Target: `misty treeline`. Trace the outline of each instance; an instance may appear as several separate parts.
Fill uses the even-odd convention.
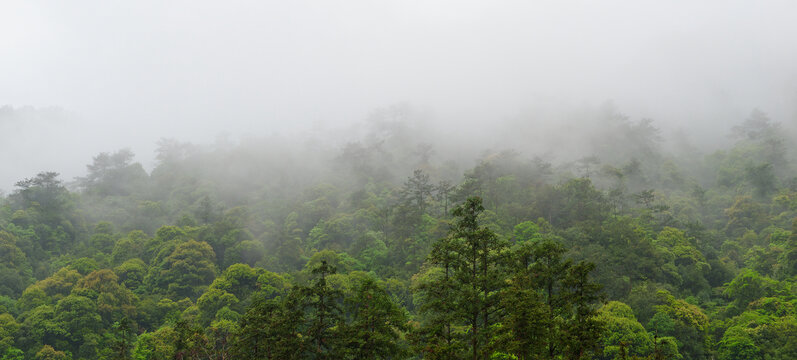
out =
[[[88,164],[85,176],[69,180],[47,170],[19,181],[0,207],[0,359],[700,359],[797,359],[797,222],[797,174],[794,141],[780,124],[757,110],[730,128],[716,128],[729,136],[728,146],[704,152],[684,138],[666,140],[651,120],[631,120],[614,110],[602,112],[593,127],[538,158],[516,150],[492,150],[488,139],[429,133],[402,106],[378,112],[360,128],[340,130],[358,134],[355,140],[336,145],[322,138],[285,138],[278,136],[201,146],[167,139],[159,142],[156,167],[147,172],[128,149],[99,154]],[[518,129],[515,139],[534,129]]]

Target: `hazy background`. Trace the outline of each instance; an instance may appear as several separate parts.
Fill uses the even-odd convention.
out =
[[[214,142],[221,134],[229,139],[274,134],[340,134],[327,129],[352,128],[376,108],[408,102],[438,128],[457,126],[448,138],[483,133],[487,143],[498,143],[514,124],[538,134],[572,128],[563,125],[586,109],[597,108],[609,100],[631,119],[650,118],[666,133],[686,127],[697,144],[722,140],[730,126],[743,120],[756,106],[786,125],[797,124],[797,3],[790,1],[328,1],[2,1],[0,8],[0,107],[0,186],[9,192],[14,182],[44,170],[59,171],[66,180],[83,174],[85,165],[99,152],[131,148],[145,167],[152,167],[157,139],[165,137],[197,142]]]

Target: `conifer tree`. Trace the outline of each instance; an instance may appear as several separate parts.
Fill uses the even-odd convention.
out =
[[[254,300],[241,320],[233,351],[236,357],[242,359],[300,359],[304,358],[307,346],[301,334],[303,330],[305,317],[303,307],[303,295],[296,289],[283,298],[270,298],[261,293],[254,295]]]
[[[589,280],[589,274],[594,268],[594,264],[585,262],[575,264],[564,258],[565,248],[554,239],[538,239],[538,241],[520,241],[513,247],[509,284],[501,293],[501,306],[502,312],[501,325],[495,339],[503,352],[511,353],[519,359],[553,358],[581,359],[589,356],[597,347],[603,328],[597,319],[596,304],[601,300],[600,285]]]
[[[438,267],[439,274],[433,274],[434,278],[430,281],[422,282],[416,290],[423,296],[423,301],[419,309],[425,316],[420,328],[413,334],[417,349],[423,354],[425,358],[438,360],[456,359],[463,346],[459,334],[453,329],[456,319],[456,312],[458,301],[453,275],[455,263],[458,255],[455,248],[455,240],[447,236],[437,242],[430,253],[428,262]]]
[[[461,205],[454,209],[453,214],[456,218],[447,237],[435,243],[429,259],[433,264],[444,267],[445,272],[442,278],[435,281],[442,287],[434,289],[430,286],[421,289],[426,298],[426,311],[446,310],[450,317],[440,316],[429,326],[438,340],[445,340],[430,348],[430,352],[444,355],[435,358],[457,358],[465,356],[475,359],[486,359],[491,354],[489,347],[493,329],[499,318],[499,292],[505,284],[503,280],[507,243],[487,227],[479,224],[478,217],[484,210],[480,197],[470,197]],[[452,336],[452,326],[464,326],[465,330],[461,341]],[[465,354],[456,354],[459,347],[465,347]]]
[[[527,241],[517,243],[513,249],[510,268],[511,274],[508,279],[508,286],[501,291],[500,306],[503,310],[501,324],[494,340],[504,352],[515,355],[519,360],[542,358],[544,353],[547,334],[547,318],[550,309],[544,301],[533,275],[529,270],[530,263],[532,259],[533,244]]]
[[[124,360],[131,359],[131,353],[132,345],[135,339],[135,333],[133,330],[131,321],[126,316],[118,322],[114,323],[114,340],[112,346],[113,353],[112,358],[114,360]]]
[[[255,298],[244,316],[240,319],[239,328],[233,352],[240,358],[245,359],[253,359],[264,358],[268,347],[266,340],[271,329],[270,323],[280,305],[278,302],[271,299],[268,300],[255,295]]]
[[[353,297],[347,299],[347,305],[352,316],[351,323],[345,327],[344,339],[347,358],[356,359],[389,359],[402,358],[407,355],[406,350],[399,342],[402,332],[406,331],[408,318],[406,311],[393,301],[387,292],[378,285],[374,279],[366,278],[358,284]]]
[[[453,215],[457,218],[449,236],[459,240],[459,260],[456,264],[455,273],[455,278],[459,285],[460,293],[463,298],[460,304],[460,308],[464,322],[469,328],[467,335],[470,345],[470,354],[473,359],[486,359],[489,355],[488,347],[491,336],[491,326],[497,322],[498,316],[498,293],[504,285],[503,276],[505,268],[503,264],[505,254],[508,244],[487,227],[479,225],[478,217],[484,210],[481,198],[472,197],[467,199],[465,203],[454,210]]]
[[[334,333],[343,320],[341,305],[342,299],[342,291],[329,287],[326,277],[336,273],[336,268],[329,265],[323,260],[318,267],[312,270],[313,274],[318,276],[311,286],[300,290],[306,300],[305,305],[309,315],[306,333],[309,337],[312,359],[333,359],[338,358],[339,347],[337,343],[339,337]]]
[[[595,304],[602,300],[601,286],[589,280],[589,274],[595,268],[595,264],[582,261],[569,268],[566,276],[563,280],[563,286],[566,292],[566,300],[571,314],[565,321],[565,332],[562,337],[565,341],[565,354],[567,359],[579,359],[590,358],[591,354],[598,350],[599,342],[604,326],[597,318],[598,313]]]

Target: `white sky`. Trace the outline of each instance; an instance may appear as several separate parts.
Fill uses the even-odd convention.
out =
[[[60,106],[70,114],[67,126],[53,132],[54,138],[29,137],[44,155],[25,157],[25,145],[16,134],[1,134],[0,142],[0,162],[13,157],[18,167],[5,170],[0,178],[0,189],[8,189],[8,179],[21,179],[41,170],[57,170],[69,177],[79,175],[94,154],[131,146],[140,158],[150,158],[156,139],[166,137],[209,142],[222,132],[236,136],[282,132],[319,125],[328,126],[359,121],[374,108],[400,102],[433,108],[440,122],[466,121],[462,126],[490,123],[539,103],[554,102],[597,104],[610,99],[633,118],[652,117],[660,125],[709,127],[718,122],[737,122],[757,106],[777,120],[797,123],[797,1],[381,1],[99,1],[4,1],[0,2],[0,105]]]

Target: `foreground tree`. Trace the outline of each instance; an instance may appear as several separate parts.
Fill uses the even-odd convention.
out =
[[[590,279],[589,274],[594,270],[594,264],[586,262],[573,263],[563,257],[566,249],[559,243],[536,232],[536,226],[524,223],[516,227],[516,243],[511,249],[508,279],[509,285],[501,291],[501,314],[500,325],[494,341],[499,344],[496,349],[520,359],[554,358],[577,359],[589,358],[597,349],[603,329],[596,308],[602,298],[599,285]]]
[[[338,290],[331,287],[327,281],[327,276],[336,273],[336,268],[329,265],[323,260],[318,267],[312,270],[313,274],[318,276],[312,285],[301,290],[306,300],[306,307],[309,311],[307,333],[313,348],[312,352],[314,359],[333,359],[338,358],[340,349],[337,342],[339,338],[335,332],[343,319],[341,304],[342,300],[342,293]]]
[[[255,295],[252,303],[244,316],[240,319],[238,334],[232,352],[237,357],[243,359],[300,359],[304,357],[306,350],[306,345],[300,333],[302,329],[305,318],[301,303],[301,299],[298,292],[292,292],[284,298],[270,298],[268,294],[262,292]]]
[[[404,358],[407,354],[406,348],[402,346],[399,340],[407,329],[408,317],[406,311],[393,301],[388,293],[377,284],[375,280],[369,277],[362,280],[357,286],[352,297],[346,300],[348,311],[351,315],[351,322],[344,327],[343,334],[345,341],[346,357],[353,359],[397,359]]]
[[[450,312],[451,316],[436,317],[434,313],[425,325],[428,335],[437,341],[427,351],[438,355],[442,358],[455,358],[466,355],[459,352],[462,348],[472,359],[486,359],[490,354],[490,340],[499,316],[498,293],[504,286],[503,274],[505,270],[503,258],[509,244],[487,227],[479,224],[478,216],[484,211],[481,198],[473,196],[452,211],[456,218],[447,237],[436,242],[432,250],[429,260],[432,264],[445,268],[441,278],[433,279],[433,285],[420,287],[427,304],[421,309],[432,313],[442,310]],[[465,326],[465,333],[456,337],[451,333],[454,325]]]

